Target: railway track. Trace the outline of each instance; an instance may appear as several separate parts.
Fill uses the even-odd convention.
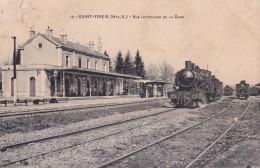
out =
[[[217,142],[231,130],[240,119],[240,118],[244,116],[244,115],[247,111],[250,105],[250,101],[248,104],[248,105],[241,115],[235,120],[233,124],[224,131],[217,139],[213,142],[203,151],[194,159],[189,163],[188,164],[185,168],[189,168],[196,162],[207,152],[214,146]]]
[[[0,112],[0,118],[9,117],[19,116],[28,115],[41,114],[52,113],[66,111],[73,111],[87,109],[99,108],[104,107],[108,107],[121,106],[125,105],[140,104],[152,102],[158,102],[158,100],[155,100],[151,101],[142,101],[126,103],[110,104],[101,104],[88,106],[84,106],[65,108],[53,108],[40,110],[36,110],[28,111],[29,110],[23,111],[16,111]],[[159,100],[162,101],[166,101],[164,100]]]
[[[96,129],[108,126],[110,126],[122,123],[139,119],[157,115],[169,112],[176,110],[177,109],[169,109],[171,110],[166,110],[161,112],[152,114],[145,116],[137,117],[122,121],[106,124],[95,127],[90,128],[73,132],[68,133],[50,137],[43,138],[31,141],[27,141],[22,143],[15,144],[7,146],[1,148],[1,151],[4,151],[9,148],[15,148],[19,147],[32,143],[36,143],[45,141],[53,139],[59,138],[76,134],[85,132]],[[91,142],[95,141],[115,135],[131,130],[135,129],[151,124],[165,120],[169,120],[169,118],[167,117],[162,119],[161,119],[136,126],[120,131],[118,131],[108,135],[102,136],[83,142],[74,143],[74,144],[60,148],[45,152],[31,156],[19,159],[0,165],[0,167],[3,167],[14,164],[18,162],[22,162],[22,163],[31,158],[41,156],[52,153],[60,151],[77,146]],[[223,112],[231,108],[232,107],[229,107],[225,109],[224,108]],[[210,117],[213,117],[219,114],[221,113],[219,113],[212,116]]]
[[[155,145],[174,137],[181,134],[186,132],[197,126],[202,124],[225,112],[231,109],[232,107],[228,107],[220,112],[209,117],[203,120],[188,127],[174,133],[170,135],[164,137],[147,145],[146,145],[135,150],[126,154],[111,160],[96,167],[100,168],[109,167],[107,166],[112,166],[118,162],[131,156],[148,148]],[[187,168],[191,167],[199,158],[203,155],[215,144],[231,129],[246,112],[248,110],[249,104],[249,102],[246,108],[243,112],[237,119],[229,128],[224,131],[224,133],[219,136],[213,143],[197,156],[194,160],[189,163],[186,167]],[[235,107],[237,105],[235,104],[233,107]]]
[[[169,120],[169,118],[167,117],[165,118],[150,122],[136,126],[128,128],[127,129],[115,132],[114,133],[103,136],[100,136],[96,138],[83,142],[75,143],[71,145],[66,146],[61,148],[56,149],[46,152],[28,157],[27,157],[20,159],[4,164],[0,165],[0,167],[2,167],[14,164],[18,162],[23,162],[31,158],[35,157],[42,156],[52,153],[57,152],[70,148],[74,147],[88,143],[102,139],[119,134],[128,131],[142,127],[155,123],[166,120]],[[170,112],[174,111],[176,109],[171,109],[173,110],[167,110],[160,113],[157,113],[154,115],[158,115],[163,113]],[[26,144],[21,144],[24,145]],[[150,116],[152,116],[151,114]],[[129,119],[128,121],[130,121]]]
[[[139,117],[135,117],[130,119],[124,120],[119,121],[110,123],[104,124],[97,126],[92,127],[85,129],[74,131],[66,133],[53,136],[43,138],[27,141],[20,143],[18,143],[6,146],[0,148],[0,151],[3,152],[7,150],[7,149],[20,147],[26,145],[33,143],[43,142],[44,141],[60,138],[77,134],[82,133],[89,131],[90,131],[101,128],[115,125],[120,124],[127,122],[144,118],[154,116],[165,113],[173,111],[173,109],[167,109],[167,110],[160,112],[147,115]]]
[[[128,131],[149,125],[155,123],[166,120],[170,120],[169,119],[168,117],[161,119],[136,126],[123,130],[114,132],[114,133],[107,135],[98,137],[87,141],[74,143],[75,144],[70,145],[60,148],[38,154],[32,156],[19,159],[0,165],[0,167],[2,167],[14,164],[18,162],[23,162],[31,158],[41,156],[52,153],[60,151],[77,146],[91,142],[105,138],[122,133]],[[107,124],[101,125],[96,127],[90,128],[83,130],[77,131],[50,137],[43,138],[35,140],[23,142],[24,143],[19,143],[2,147],[1,150],[3,153],[6,149],[10,148],[14,148],[21,147],[25,145],[27,145],[31,143],[36,143],[45,141],[57,138],[59,138],[75,134],[80,133],[86,132],[92,130],[108,126],[110,126],[121,123],[135,120],[152,116],[154,116],[165,113],[173,111],[177,109],[169,109],[171,110],[166,110],[161,112],[152,114],[145,116],[137,117],[130,119],[118,122]]]

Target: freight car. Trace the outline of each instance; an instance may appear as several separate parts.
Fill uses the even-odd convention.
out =
[[[224,87],[224,96],[229,96],[233,95],[234,91],[234,89],[227,85]]]
[[[171,94],[171,102],[173,102],[176,106],[177,107],[186,107],[193,108],[198,107],[199,102],[200,103],[204,104],[214,100],[221,97],[222,95],[223,89],[223,83],[218,80],[215,76],[211,75],[211,72],[207,70],[203,69],[201,69],[190,61],[185,61],[185,68],[177,72],[175,80],[174,89],[174,90]]]
[[[249,90],[250,96],[255,96],[259,95],[259,89],[255,87],[251,87]]]
[[[249,97],[249,84],[247,84],[245,80],[243,80],[238,84],[236,84],[236,94],[237,98],[242,98],[242,97],[246,99]]]

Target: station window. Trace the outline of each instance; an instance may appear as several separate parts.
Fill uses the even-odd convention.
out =
[[[89,69],[89,60],[87,60],[87,69]]]
[[[81,58],[78,58],[78,67],[82,68],[81,67]]]
[[[95,62],[95,70],[97,70],[97,62]]]
[[[38,43],[38,48],[42,48],[42,43]]]
[[[106,70],[106,63],[103,64],[104,70],[105,72]]]
[[[65,62],[66,66],[69,66],[69,56],[66,56],[66,64]]]

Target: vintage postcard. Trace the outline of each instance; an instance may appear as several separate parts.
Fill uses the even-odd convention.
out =
[[[260,167],[260,128],[259,124],[260,98],[260,1],[256,0],[157,0],[72,0],[11,0],[0,0],[0,167],[163,167],[239,167],[247,168]]]

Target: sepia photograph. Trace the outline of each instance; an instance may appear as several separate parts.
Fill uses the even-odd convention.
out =
[[[150,168],[260,168],[260,10],[260,0],[254,0],[100,0],[44,0],[0,0],[0,168]]]

